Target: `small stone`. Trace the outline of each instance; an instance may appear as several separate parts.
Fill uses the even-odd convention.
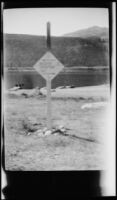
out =
[[[36,133],[41,133],[43,131],[41,130],[37,130]]]
[[[56,129],[54,127],[52,130],[52,133],[55,133],[56,131]]]
[[[57,133],[56,131],[54,134],[55,136],[59,134]]]
[[[60,131],[65,132],[66,131],[65,128],[61,128]]]
[[[28,132],[27,134],[28,136],[31,135],[31,132]]]
[[[47,130],[45,133],[45,135],[49,135],[53,132],[51,130]]]
[[[46,126],[45,128],[42,129],[44,130],[42,130],[44,134],[47,130]]]
[[[44,137],[46,135],[42,133],[41,133],[37,136]]]
[[[62,130],[61,129],[65,127],[63,125],[59,125],[61,126],[58,126],[58,129]]]
[[[37,130],[35,133],[39,136],[41,136],[43,134],[42,130]]]
[[[44,134],[42,132],[38,132],[38,136],[42,136]]]

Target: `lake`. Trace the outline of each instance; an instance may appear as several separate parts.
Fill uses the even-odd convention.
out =
[[[59,73],[52,81],[52,88],[55,88],[59,86],[68,85],[73,85],[78,87],[84,86],[88,86],[104,84],[109,83],[110,78],[109,77],[109,71],[108,69],[104,70],[100,69],[78,69],[78,70],[71,72],[68,73],[68,72]],[[42,76],[40,75],[35,71],[8,71],[4,73],[5,86],[7,89],[13,87],[17,84],[24,84],[23,88],[27,89],[31,89],[37,86],[41,87],[45,87],[46,86],[46,82]]]

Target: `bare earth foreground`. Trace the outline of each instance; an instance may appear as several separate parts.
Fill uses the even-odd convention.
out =
[[[105,168],[105,152],[104,154],[105,145],[104,141],[106,136],[105,126],[106,122],[106,115],[109,102],[110,89],[108,85],[100,85],[102,86],[84,87],[80,88],[64,89],[58,89],[52,93],[52,120],[53,126],[62,125],[67,128],[67,135],[55,134],[42,137],[36,134],[36,130],[46,127],[46,96],[31,96],[27,97],[20,94],[27,91],[21,90],[15,91],[16,96],[12,96],[5,95],[4,107],[5,119],[5,164],[6,170],[11,170],[15,171],[22,170],[30,171],[45,170],[100,170]],[[30,93],[32,90],[26,90]]]

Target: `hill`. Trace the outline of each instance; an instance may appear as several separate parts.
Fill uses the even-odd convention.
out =
[[[79,37],[83,38],[92,37],[98,37],[102,39],[108,39],[109,37],[109,32],[108,28],[104,27],[92,26],[94,27],[90,27],[85,29],[80,30],[70,33],[65,34],[62,36],[69,37]]]
[[[75,37],[52,37],[52,51],[55,56],[67,67],[78,66],[108,66],[109,64],[109,49],[108,45],[109,45],[107,40],[98,38],[98,37],[81,38]],[[23,35],[15,34],[4,34],[4,67],[10,69],[23,67],[25,69],[26,67],[31,68],[32,68],[35,63],[40,59],[47,50],[46,45],[46,37],[42,36]]]

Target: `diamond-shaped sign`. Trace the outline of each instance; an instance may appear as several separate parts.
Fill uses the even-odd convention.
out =
[[[50,52],[49,51],[38,61],[37,62],[34,66],[35,70],[44,78],[47,80],[48,79],[52,80],[64,67],[62,63]]]

